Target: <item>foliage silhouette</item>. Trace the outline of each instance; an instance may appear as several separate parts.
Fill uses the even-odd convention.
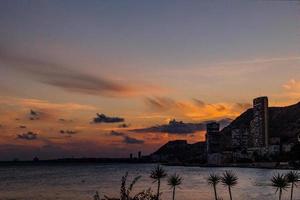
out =
[[[221,177],[216,174],[212,173],[211,173],[207,179],[208,184],[212,186],[214,190],[215,200],[218,200],[218,197],[216,188],[217,184],[221,181]]]
[[[154,182],[157,182],[157,192],[156,199],[159,200],[160,194],[160,189],[161,179],[165,178],[167,175],[166,171],[159,165],[158,165],[151,171],[150,178],[154,179]]]
[[[131,183],[128,188],[126,187],[127,183],[128,173],[127,173],[122,177],[121,181],[120,196],[120,198],[113,198],[106,196],[104,196],[106,200],[154,200],[156,199],[156,195],[153,194],[151,190],[152,189],[145,190],[131,197],[131,193],[135,185],[139,180],[142,177],[140,176],[135,177]],[[98,193],[94,196],[94,200],[99,200],[95,198],[95,197]],[[99,198],[99,195],[98,196]]]
[[[282,191],[287,189],[289,186],[289,184],[285,176],[285,175],[279,173],[275,175],[271,178],[271,180],[272,186],[276,188],[276,193],[277,193],[279,189],[279,200],[281,200],[282,195]]]
[[[173,190],[172,195],[172,199],[175,200],[175,193],[176,187],[177,187],[182,184],[182,179],[183,181],[182,176],[181,178],[178,174],[174,173],[176,174],[172,175],[168,178],[168,185],[171,186],[172,190]]]
[[[287,182],[291,184],[291,187],[290,200],[293,200],[293,196],[294,186],[297,187],[297,183],[299,180],[300,176],[298,172],[294,171],[290,171],[290,172],[286,174],[285,178],[287,179]]]
[[[238,181],[238,177],[231,171],[225,171],[223,174],[222,178],[221,176],[221,181],[223,185],[228,187],[228,191],[230,196],[230,200],[232,200],[232,196],[231,189],[233,186],[237,185]]]

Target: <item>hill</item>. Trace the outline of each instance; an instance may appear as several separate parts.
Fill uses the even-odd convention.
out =
[[[300,103],[298,103],[293,105],[284,107],[269,107],[269,137],[280,137],[281,141],[285,143],[291,141],[291,140],[295,141],[299,137],[300,131]],[[197,162],[205,160],[206,145],[205,142],[200,142],[193,144],[189,144],[184,140],[179,140],[175,141],[171,141],[164,145],[158,150],[152,154],[151,153],[151,158],[157,161],[172,162],[183,162],[181,161],[190,162]],[[227,150],[231,150],[231,132],[233,129],[250,128],[250,123],[253,118],[253,109],[251,108],[246,111],[230,123],[227,127],[223,128],[220,132],[222,138],[221,141],[222,149],[226,151]]]
[[[300,103],[284,107],[269,107],[269,137],[280,137],[282,142],[286,142],[292,139],[295,139],[300,132]],[[222,138],[224,142],[222,143],[225,150],[229,150],[231,147],[231,130],[238,128],[250,128],[250,123],[253,117],[253,109],[251,108],[246,111],[234,120],[233,120],[231,124],[224,128],[221,132]]]

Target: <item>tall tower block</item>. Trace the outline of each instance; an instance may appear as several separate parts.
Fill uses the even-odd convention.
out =
[[[206,138],[207,152],[208,154],[217,153],[220,151],[220,124],[215,122],[211,122],[213,123],[208,123],[206,126],[207,129]]]
[[[262,147],[267,147],[269,143],[269,122],[268,103],[268,97],[258,97],[253,100],[253,119],[251,123],[251,130],[253,141],[253,146],[261,148]]]

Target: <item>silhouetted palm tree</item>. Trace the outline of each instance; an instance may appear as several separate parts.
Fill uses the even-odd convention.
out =
[[[229,194],[230,196],[230,200],[232,200],[231,186],[232,187],[236,185],[237,185],[238,181],[238,177],[231,171],[225,171],[223,174],[222,178],[221,176],[221,181],[223,184],[223,185],[228,187]]]
[[[276,194],[279,189],[279,200],[281,200],[282,194],[282,190],[286,190],[289,186],[289,184],[286,178],[283,174],[278,173],[278,174],[273,176],[271,180],[272,184],[272,186],[276,188]]]
[[[291,189],[290,200],[293,200],[293,191],[295,185],[297,188],[297,183],[299,180],[300,176],[298,172],[294,171],[290,171],[290,172],[286,174],[286,176],[287,182],[291,184]]]
[[[221,178],[221,176],[220,178],[217,174],[211,173],[207,179],[208,184],[212,186],[214,190],[215,198],[215,200],[219,200],[218,199],[216,188],[217,184],[220,182]]]
[[[175,200],[175,191],[176,187],[182,184],[182,179],[183,181],[182,177],[181,177],[177,174],[175,172],[175,174],[169,177],[168,180],[168,185],[171,186],[172,190],[173,188],[173,198],[171,199]]]
[[[150,178],[154,179],[154,182],[157,182],[158,186],[157,187],[157,200],[159,199],[160,193],[160,187],[161,179],[165,178],[167,175],[167,174],[163,168],[161,167],[159,166],[161,165],[157,165],[151,172]]]

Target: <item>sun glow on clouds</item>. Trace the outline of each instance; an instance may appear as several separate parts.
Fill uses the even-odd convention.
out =
[[[240,114],[247,109],[251,107],[251,103],[222,103],[208,104],[200,100],[196,99],[189,101],[176,101],[170,98],[162,97],[156,97],[152,98],[147,98],[145,101],[148,106],[153,112],[167,114],[171,117],[165,119],[175,118],[173,117],[184,118],[190,120],[197,121],[210,120],[214,120],[224,118],[233,118]]]
[[[94,155],[97,149],[107,155],[126,155],[131,151],[142,148],[144,152],[151,152],[169,140],[184,139],[193,142],[204,140],[205,131],[197,131],[194,133],[185,135],[153,132],[137,133],[129,130],[143,128],[157,124],[166,124],[172,119],[182,120],[185,122],[201,122],[209,120],[218,120],[228,118],[233,119],[246,110],[251,107],[250,103],[241,102],[237,103],[222,102],[218,103],[207,103],[198,99],[182,100],[178,100],[166,97],[148,97],[144,99],[146,110],[141,110],[139,114],[135,115],[120,116],[116,113],[111,116],[125,117],[125,123],[130,124],[130,127],[123,127],[118,124],[98,124],[92,123],[94,117],[97,112],[101,112],[101,109],[94,106],[71,102],[67,103],[55,103],[44,100],[34,99],[26,99],[10,97],[0,97],[0,104],[1,102],[0,110],[2,114],[0,117],[1,130],[0,143],[0,147],[5,152],[12,148],[16,153],[25,149],[29,152],[37,149],[48,154],[54,155],[56,151],[62,152],[66,156],[71,154],[76,155]],[[295,99],[300,97],[300,82],[295,79],[292,79],[283,85],[282,95],[286,98]],[[37,134],[35,138],[30,140],[22,139],[18,139],[18,135],[25,139],[29,132]],[[117,131],[122,133],[123,137],[113,137],[107,134],[112,131]],[[31,108],[38,116],[36,120],[30,120],[30,112]],[[59,130],[72,130],[77,134],[61,134]],[[85,150],[79,151],[74,149],[74,145]]]

